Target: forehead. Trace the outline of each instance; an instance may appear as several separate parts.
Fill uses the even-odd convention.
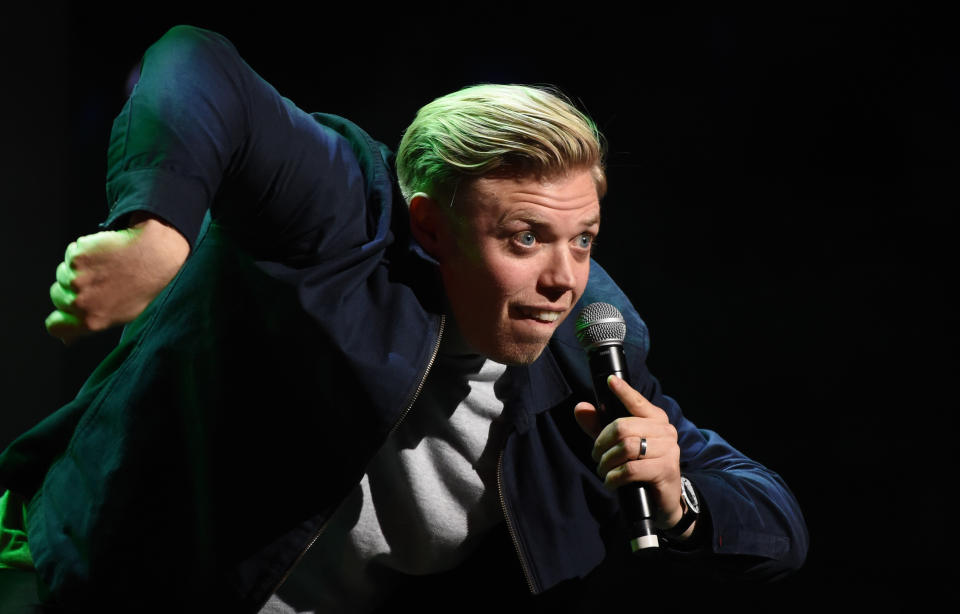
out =
[[[599,201],[596,184],[590,171],[584,170],[543,178],[527,176],[519,177],[481,177],[470,180],[463,188],[463,200],[468,217],[479,217],[509,215],[513,210],[528,209],[546,214],[589,214],[595,212],[599,216]]]

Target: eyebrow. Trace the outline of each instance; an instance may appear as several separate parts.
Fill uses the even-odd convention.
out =
[[[537,227],[549,226],[550,222],[544,217],[535,212],[523,209],[504,214],[497,222],[497,227],[502,228],[513,222],[524,222]],[[600,220],[600,214],[598,211],[595,215],[581,222],[581,227],[588,228],[599,224]]]

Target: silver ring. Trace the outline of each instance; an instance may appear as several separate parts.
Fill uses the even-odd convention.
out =
[[[646,454],[647,450],[647,439],[645,438],[641,438],[640,447],[640,456],[644,456]]]

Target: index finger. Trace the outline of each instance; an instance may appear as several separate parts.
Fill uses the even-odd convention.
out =
[[[653,404],[625,381],[614,375],[610,375],[607,379],[607,385],[620,400],[630,413],[635,416],[646,418],[665,418],[667,414],[663,410]]]
[[[68,267],[72,267],[72,262],[75,255],[78,249],[78,245],[77,241],[72,241],[74,242],[69,243],[65,251],[64,262]]]

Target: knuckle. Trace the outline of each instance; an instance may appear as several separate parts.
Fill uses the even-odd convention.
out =
[[[71,286],[76,291],[91,287],[95,282],[95,278],[92,273],[81,269],[71,273]]]
[[[75,252],[72,256],[69,261],[69,268],[76,270],[84,268],[89,264],[89,257],[86,253],[80,252]]]
[[[621,465],[607,471],[604,480],[605,485],[609,488],[614,489],[625,483],[630,481],[630,471],[627,465]]]
[[[76,309],[82,311],[88,311],[89,305],[89,296],[87,292],[81,290],[73,294],[70,304]]]
[[[622,465],[622,476],[628,481],[636,481],[640,479],[644,466],[638,461],[630,461]]]
[[[612,473],[608,473],[603,477],[603,481],[605,488],[612,491],[616,488],[617,484],[615,477]]]
[[[616,432],[618,440],[623,440],[632,437],[638,436],[638,432],[643,430],[644,419],[636,416],[618,418],[616,421]]]

